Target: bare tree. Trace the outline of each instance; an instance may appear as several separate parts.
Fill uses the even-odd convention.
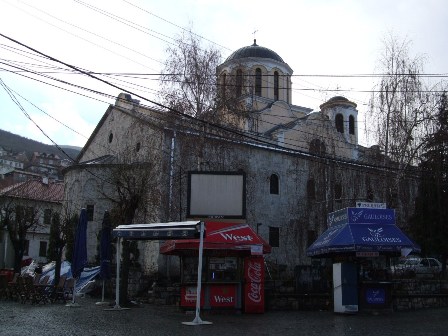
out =
[[[25,244],[27,232],[38,227],[39,226],[40,208],[32,206],[32,203],[25,203],[15,200],[7,195],[1,195],[0,204],[1,209],[0,213],[2,226],[6,227],[14,250],[14,272],[20,272],[22,259],[26,248]]]
[[[160,78],[161,83],[162,103],[176,110],[194,117],[200,118],[211,113],[215,112],[216,108],[217,83],[216,74],[216,68],[220,62],[221,58],[220,51],[212,46],[207,47],[203,47],[198,36],[191,31],[184,33],[177,38],[174,45],[167,46],[167,58],[165,62],[163,73]]]
[[[366,118],[367,124],[373,126],[366,129],[367,140],[374,140],[380,147],[384,154],[383,164],[393,163],[398,169],[393,181],[385,182],[384,194],[385,200],[399,196],[399,185],[406,170],[417,164],[421,155],[425,137],[433,130],[434,121],[437,111],[437,103],[436,86],[429,87],[429,84],[423,82],[423,75],[424,58],[419,56],[414,57],[410,56],[410,41],[400,39],[390,34],[384,41],[384,49],[379,61],[381,74],[379,82],[375,88],[370,101],[368,114]]]
[[[422,57],[412,57],[409,53],[410,42],[406,40],[401,41],[397,38],[391,35],[384,41],[384,49],[379,61],[382,76],[373,93],[370,101],[369,120],[373,121],[374,129],[373,138],[382,147],[385,156],[403,167],[413,164],[420,153],[423,138],[426,134],[427,127],[435,111],[435,106],[431,104],[431,94],[422,81],[423,66],[424,62]]]
[[[157,175],[157,159],[150,162],[134,162],[130,155],[122,155],[121,162],[110,166],[108,170],[109,172],[108,182],[111,186],[111,193],[104,193],[103,196],[111,202],[113,206],[110,212],[113,226],[131,224],[138,220],[152,220],[156,218],[157,212],[160,202],[159,183],[159,179]],[[120,286],[120,300],[124,303],[128,302],[128,281],[131,262],[131,255],[136,253],[134,244],[127,240],[123,240],[122,245],[122,270]]]
[[[78,219],[78,215],[69,212],[67,206],[62,213],[54,212],[51,219],[50,234],[48,252],[48,261],[55,261],[55,272],[54,283],[58,283],[60,277],[60,273],[63,253],[67,245],[73,245],[75,230]],[[72,249],[73,248],[66,249],[67,259],[71,261]]]

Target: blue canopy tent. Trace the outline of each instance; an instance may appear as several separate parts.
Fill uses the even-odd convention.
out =
[[[329,214],[328,221],[331,226],[323,233],[317,239],[306,251],[308,256],[315,257],[328,257],[337,254],[341,254],[361,252],[372,252],[391,255],[395,254],[399,255],[404,251],[418,253],[421,251],[420,247],[403,233],[395,224],[395,215],[393,210],[389,209],[378,209],[346,208],[334,213]]]

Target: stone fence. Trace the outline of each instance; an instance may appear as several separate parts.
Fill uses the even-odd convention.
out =
[[[392,308],[397,311],[404,310],[412,310],[424,308],[448,307],[448,281],[444,280],[403,279],[395,283],[392,293]]]
[[[392,301],[390,309],[396,311],[413,310],[427,308],[448,307],[448,281],[444,280],[410,279],[403,279],[393,283],[391,297],[392,295]],[[296,288],[285,284],[279,283],[274,286],[267,286],[266,295],[266,310],[333,310],[333,296],[331,292],[323,293],[297,293]]]

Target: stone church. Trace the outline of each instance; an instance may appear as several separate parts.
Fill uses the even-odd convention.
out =
[[[272,253],[266,257],[268,263],[292,273],[297,265],[309,265],[311,261],[304,251],[327,227],[327,213],[346,207],[354,207],[356,201],[386,202],[388,207],[396,209],[398,225],[405,228],[407,220],[412,213],[417,189],[415,180],[405,176],[397,180],[397,171],[384,165],[385,161],[376,146],[366,148],[358,144],[358,113],[356,104],[341,96],[336,96],[321,104],[320,111],[292,104],[291,68],[276,52],[255,43],[250,45],[236,50],[217,69],[219,88],[234,91],[244,106],[244,115],[231,127],[223,127],[216,124],[147,106],[125,93],[119,94],[114,105],[110,105],[79,155],[74,165],[65,170],[65,178],[67,207],[78,209],[86,206],[89,212],[88,239],[89,261],[94,262],[97,252],[98,236],[104,212],[113,206],[109,196],[117,191],[107,177],[112,167],[125,163],[150,163],[152,180],[157,194],[145,209],[139,209],[134,223],[181,221],[186,219],[187,201],[187,172],[194,171],[244,172],[246,176],[246,222],[272,245]],[[159,242],[139,242],[139,260],[145,272],[158,272],[169,257],[158,255]]]

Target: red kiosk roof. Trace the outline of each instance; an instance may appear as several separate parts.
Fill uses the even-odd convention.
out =
[[[259,236],[245,223],[210,222],[205,222],[204,250],[227,250],[237,252],[241,252],[241,254],[266,254],[271,252],[271,246]],[[160,253],[165,254],[179,255],[190,251],[199,249],[199,239],[186,239],[184,240],[167,240],[160,248]]]

